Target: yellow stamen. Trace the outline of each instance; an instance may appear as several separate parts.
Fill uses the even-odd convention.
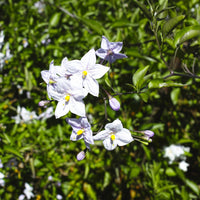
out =
[[[49,84],[53,84],[56,83],[54,80],[50,79],[49,82]]]
[[[77,135],[80,135],[85,131],[81,129],[78,131],[77,130]]]
[[[87,71],[83,71],[82,73],[82,77],[85,78],[87,75]]]
[[[110,136],[112,141],[115,140],[115,135],[113,134]]]
[[[68,102],[70,100],[70,96],[68,95],[66,95],[65,100]]]
[[[8,64],[8,60],[5,60],[5,63]]]

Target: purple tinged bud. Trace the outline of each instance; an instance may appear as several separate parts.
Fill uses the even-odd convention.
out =
[[[77,160],[80,161],[84,159],[85,157],[85,153],[86,152],[82,151],[78,153],[77,156]]]
[[[43,100],[39,102],[38,105],[38,106],[42,107],[46,105],[51,101],[48,100]]]
[[[120,104],[118,100],[116,98],[112,97],[110,98],[109,99],[109,104],[111,108],[115,111],[121,110],[120,109]]]
[[[149,138],[154,136],[154,132],[149,130],[145,130],[144,133],[148,138],[149,136]]]

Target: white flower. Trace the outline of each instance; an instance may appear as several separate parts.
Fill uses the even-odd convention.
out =
[[[188,163],[183,160],[183,162],[182,160],[179,164],[179,168],[184,171],[186,172],[189,165]]]
[[[42,13],[43,12],[45,8],[45,4],[40,1],[37,1],[34,5],[37,10],[38,8],[38,13]]]
[[[25,199],[25,195],[23,194],[21,194],[18,198],[18,200],[24,200]]]
[[[27,198],[28,199],[32,199],[30,198],[34,197],[34,194],[32,193],[33,187],[32,187],[27,183],[25,183],[25,187],[24,191],[23,191]]]
[[[182,157],[180,158],[184,159],[184,152],[189,152],[190,148],[189,147],[185,147],[180,145],[175,145],[174,144],[170,145],[171,146],[165,148],[164,151],[164,157],[165,157],[169,158],[169,162],[170,164],[178,158]]]
[[[38,118],[39,119],[45,120],[52,117],[54,113],[53,112],[53,107],[48,107],[50,108],[47,108],[45,112],[41,113]]]
[[[0,172],[0,186],[4,187],[5,183],[4,178],[5,177],[3,173]]]
[[[59,194],[56,195],[57,200],[62,200],[64,198]]]
[[[110,123],[105,126],[105,130],[98,133],[94,136],[93,137],[94,140],[103,140],[104,147],[108,150],[112,150],[116,148],[118,144],[118,146],[123,146],[133,141],[133,139],[129,130],[124,128],[120,120],[118,119],[116,119],[116,120],[111,123]]]
[[[0,33],[0,49],[2,48],[4,41],[4,36],[5,38],[4,33],[4,32],[3,29]]]
[[[87,92],[81,86],[81,80],[77,77],[70,77],[69,79],[63,78],[58,82],[57,83],[57,87],[58,87],[60,91],[54,94],[53,98],[58,101],[58,103],[55,112],[55,117],[57,118],[61,117],[65,115],[70,111],[75,114],[84,117],[85,115],[85,105],[82,99],[87,95]]]
[[[66,57],[62,60],[61,66],[55,66],[53,60],[50,64],[49,70],[45,70],[41,71],[41,73],[43,80],[46,82],[47,86],[47,91],[49,99],[53,98],[55,93],[59,92],[59,87],[57,87],[57,82],[60,78],[65,77],[66,73],[65,65],[66,67],[68,60]]]
[[[82,60],[73,60],[68,62],[67,65],[67,70],[69,75],[75,75],[79,77],[79,79],[82,79],[82,83],[84,88],[91,94],[95,96],[98,96],[99,94],[99,85],[96,79],[98,79],[102,77],[109,69],[110,68],[99,64],[96,64],[96,58],[95,51],[96,50],[92,49],[84,55],[81,59]]]
[[[32,120],[37,119],[38,119],[38,117],[35,112],[36,111],[33,111],[31,112],[26,109],[26,108],[18,106],[17,109],[17,115],[12,117],[12,119],[14,119],[16,124],[23,123],[30,123]]]
[[[3,168],[3,164],[0,158],[0,168]]]
[[[27,38],[24,38],[22,42],[23,43],[23,47],[26,48],[28,45],[29,44]]]

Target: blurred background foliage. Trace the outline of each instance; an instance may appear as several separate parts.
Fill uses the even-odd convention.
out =
[[[1,51],[5,55],[8,48],[12,57],[1,61],[3,66],[0,75],[0,156],[3,166],[0,170],[5,176],[5,186],[0,187],[0,199],[16,199],[23,193],[25,181],[33,187],[34,199],[57,199],[57,194],[62,195],[63,199],[125,199],[199,199],[200,135],[199,127],[200,115],[200,84],[199,80],[200,40],[200,6],[198,0],[179,0],[175,1],[165,0],[154,1],[148,0],[112,0],[108,1],[88,0],[41,0],[38,8],[38,1],[30,0],[0,0],[0,31],[4,31],[5,36]],[[65,118],[55,120],[54,116],[46,120],[34,120],[30,123],[23,123],[16,124],[12,117],[17,115],[17,105],[40,114],[46,110],[38,106],[38,102],[47,98],[46,87],[40,75],[41,70],[48,70],[49,64],[53,59],[56,65],[60,65],[62,59],[67,56],[69,60],[80,59],[91,47],[96,50],[100,47],[102,34],[106,36],[111,42],[123,41],[123,51],[129,58],[118,60],[112,64],[110,74],[98,81],[113,95],[121,102],[121,110],[116,112],[107,107],[107,121],[112,121],[118,118],[122,121],[124,127],[132,131],[150,129],[154,131],[155,135],[151,144],[146,146],[135,141],[126,146],[118,148],[110,152],[105,150],[101,143],[96,143],[83,161],[78,162],[75,157],[84,147],[84,141],[70,142],[71,127],[65,123]],[[105,125],[105,112],[104,99],[106,95],[102,90],[99,98],[88,96],[85,101],[88,117],[92,119],[93,131],[97,132],[101,125]],[[189,165],[187,172],[181,171],[176,164],[169,164],[167,158],[163,158],[164,148],[171,144],[180,144],[191,148],[186,158]],[[71,113],[66,117],[73,117]],[[54,109],[57,103],[53,102]]]

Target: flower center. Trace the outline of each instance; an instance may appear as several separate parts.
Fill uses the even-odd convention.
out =
[[[65,99],[67,103],[70,99],[70,95],[66,95]]]
[[[84,130],[81,129],[77,131],[77,135],[79,135],[83,134]]]
[[[49,84],[53,84],[56,83],[54,80],[50,79],[49,82]]]
[[[87,71],[83,71],[82,73],[82,77],[85,78],[87,75]]]
[[[112,141],[115,140],[115,135],[113,134],[110,136]]]
[[[109,55],[113,54],[113,51],[112,50],[108,50],[107,53],[107,55]]]

